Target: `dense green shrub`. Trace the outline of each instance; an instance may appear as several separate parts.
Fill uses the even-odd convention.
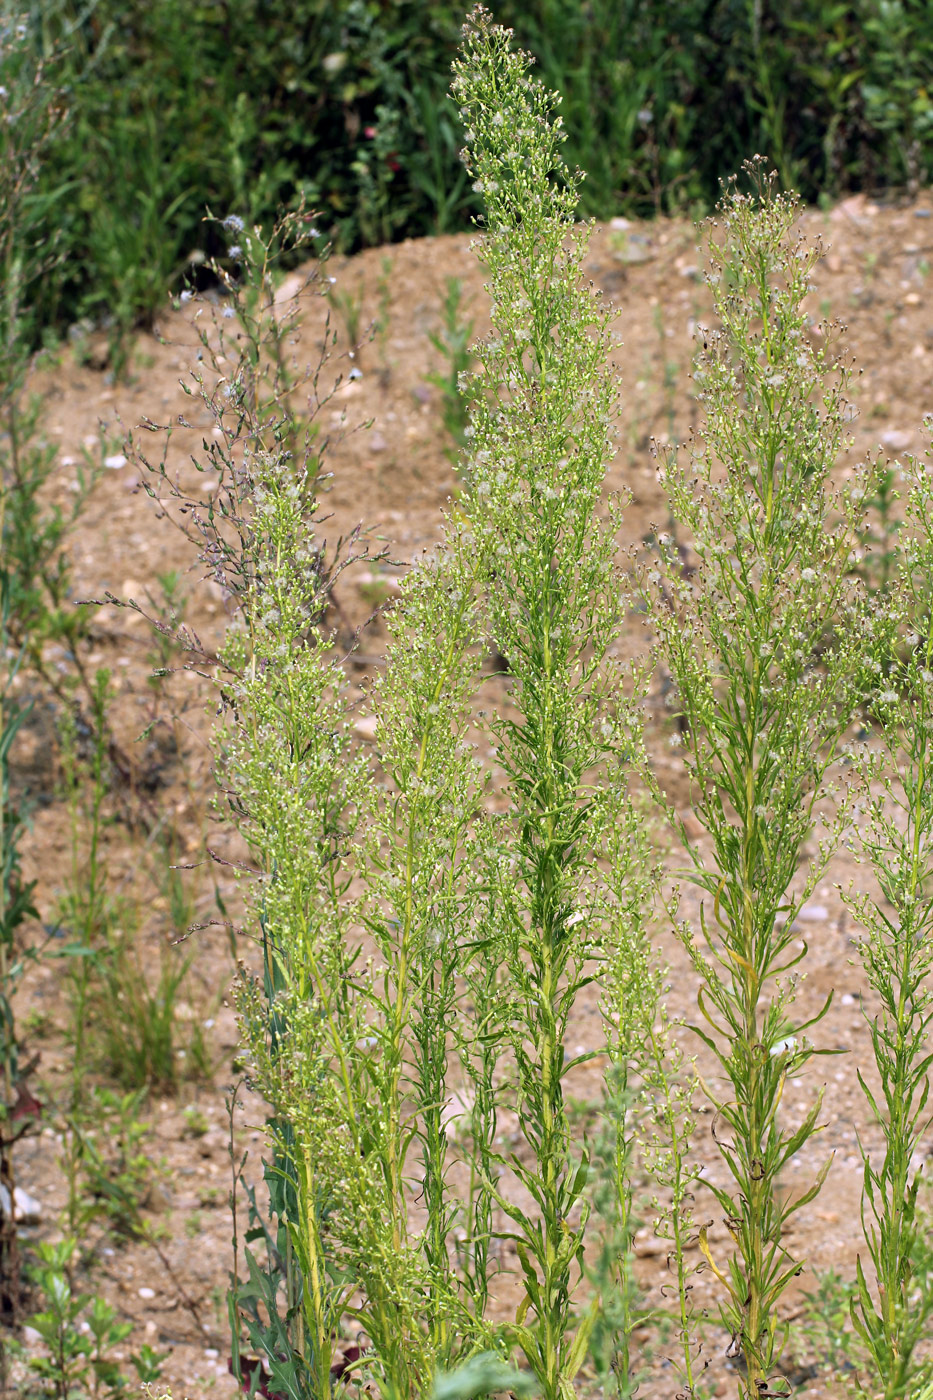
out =
[[[55,66],[62,107],[68,115],[34,197],[34,213],[63,256],[34,292],[40,321],[57,325],[87,314],[122,327],[152,316],[170,284],[220,251],[201,225],[205,207],[264,222],[303,195],[321,215],[321,230],[346,249],[465,226],[478,205],[457,157],[463,131],[446,90],[463,10],[452,0],[297,0],[287,7],[266,0],[0,0],[4,24],[28,21],[44,53],[64,50]],[[933,8],[921,0],[504,0],[496,14],[538,58],[545,82],[563,93],[568,163],[587,169],[581,209],[596,216],[707,208],[717,196],[719,174],[761,149],[808,200],[850,188],[911,187],[929,178],[933,167]]]

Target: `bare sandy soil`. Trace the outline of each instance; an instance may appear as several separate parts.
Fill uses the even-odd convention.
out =
[[[182,1012],[202,1026],[214,1067],[213,1082],[190,1082],[174,1098],[153,1095],[144,1114],[152,1133],[144,1151],[163,1163],[145,1210],[159,1232],[159,1252],[138,1241],[101,1241],[93,1226],[85,1243],[95,1245],[92,1283],[135,1327],[124,1351],[145,1342],[170,1353],[164,1373],[178,1396],[232,1396],[224,1292],[231,1263],[225,1088],[232,1083],[237,1029],[226,996],[234,966],[228,933],[217,925],[196,935]],[[438,538],[442,512],[456,486],[431,373],[445,368],[428,335],[439,330],[447,278],[460,279],[463,311],[479,335],[488,327],[480,266],[466,236],[413,241],[331,265],[340,293],[361,297],[362,328],[388,308],[385,333],[363,346],[356,360],[363,377],[340,385],[322,423],[336,437],[328,456],[333,536],[365,524],[399,563],[382,569],[389,579]],[[915,205],[880,208],[860,198],[803,217],[805,231],[828,245],[810,301],[815,337],[825,316],[847,322],[846,342],[861,372],[853,387],[852,444],[838,471],[879,448],[891,458],[927,448],[921,420],[933,407],[933,318],[929,272],[933,257],[933,202],[925,195]],[[624,544],[636,542],[667,521],[649,439],[684,441],[697,418],[690,375],[694,328],[710,311],[695,231],[683,222],[596,229],[588,271],[620,311],[621,444],[607,484],[631,492]],[[828,1153],[835,1158],[825,1189],[795,1220],[793,1246],[815,1267],[852,1275],[859,1244],[860,1165],[855,1142],[866,1120],[855,1071],[870,1059],[869,1036],[858,1006],[863,977],[854,957],[853,930],[834,886],[860,873],[840,856],[801,916],[800,934],[811,947],[799,1005],[810,1012],[834,989],[834,1006],[820,1028],[822,1043],[847,1053],[824,1060],[784,1108],[790,1123],[799,1119],[825,1078],[825,1130],[794,1162],[787,1189],[803,1188]],[[205,855],[225,848],[213,814],[205,691],[192,676],[174,676],[160,698],[148,682],[155,644],[143,620],[112,608],[96,613],[88,664],[111,667],[118,692],[113,723],[149,780],[149,810],[177,835],[175,858],[194,867],[184,874],[196,920],[218,917],[217,894],[237,907],[231,872]],[[189,459],[213,425],[207,412],[179,390],[197,351],[193,303],[161,318],[157,337],[139,337],[126,382],[109,383],[104,353],[94,337],[36,371],[34,388],[46,395],[45,431],[60,453],[54,488],[62,503],[71,499],[82,446],[96,442],[103,423],[112,460],[119,461],[123,432],[146,417],[165,423],[186,412],[193,426],[173,433],[168,466],[191,489],[199,480]],[[140,488],[141,471],[132,460],[106,469],[69,541],[76,598],[159,596],[157,576],[176,570],[188,599],[185,617],[210,647],[223,635],[224,603],[213,585],[203,585],[188,541]],[[38,702],[15,761],[14,783],[32,804],[32,825],[23,849],[44,918],[52,924],[67,878],[70,838],[48,698],[32,687]],[[168,896],[153,863],[158,849],[114,819],[104,841],[110,881],[139,912],[140,954],[153,969],[172,930]],[[44,960],[27,976],[19,1014],[41,1059],[35,1082],[41,1098],[54,1104],[67,1078],[65,969],[61,960]],[[22,1232],[31,1239],[55,1237],[66,1191],[52,1119],[18,1150],[18,1181],[43,1206],[41,1223]],[[385,644],[372,581],[348,571],[338,586],[339,625],[348,635],[366,625],[349,672],[360,693]],[[704,1274],[696,1281],[696,1305],[710,1312],[708,1379],[719,1396],[736,1393],[716,1316],[716,1289]],[[659,701],[651,724],[652,759],[665,787],[684,806],[687,794]],[[658,940],[671,964],[671,1011],[688,1016],[694,1003],[693,974],[669,929],[659,923]],[[647,1222],[639,1238],[638,1278],[655,1302],[666,1275],[665,1251]],[[252,1103],[237,1127],[237,1144],[252,1153],[245,1172],[258,1176],[260,1104]],[[599,1061],[580,1071],[572,1088],[584,1114],[600,1101]],[[700,1114],[695,1149],[712,1180],[722,1174],[706,1113]],[[583,999],[574,1031],[581,1048],[599,1042],[596,999]],[[661,1354],[644,1397],[674,1396],[678,1387]],[[727,1237],[711,1198],[697,1200],[715,1252]],[[801,1395],[840,1394],[839,1383],[803,1372]],[[347,375],[347,333],[336,317],[341,339],[332,371]],[[302,331],[310,357],[319,327],[315,305]],[[687,892],[682,914],[695,920],[699,901]],[[134,740],[154,716],[163,721],[134,749]]]

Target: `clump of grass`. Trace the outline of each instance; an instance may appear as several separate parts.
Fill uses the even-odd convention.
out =
[[[144,1088],[156,1093],[175,1090],[181,1080],[207,1076],[210,1067],[200,1025],[195,1020],[183,1034],[179,1013],[180,993],[191,971],[195,953],[184,954],[161,937],[155,950],[150,944],[140,951],[138,926],[131,922],[112,932],[95,968],[93,1047],[101,1068],[118,1083],[129,1089]]]

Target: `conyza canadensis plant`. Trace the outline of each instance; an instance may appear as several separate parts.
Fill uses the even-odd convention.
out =
[[[699,930],[684,922],[679,930],[700,981],[697,1034],[712,1058],[704,1085],[715,1109],[714,1136],[724,1171],[707,1182],[727,1227],[731,1250],[700,1236],[701,1250],[723,1289],[722,1319],[730,1334],[729,1355],[741,1358],[740,1393],[746,1397],[790,1393],[779,1367],[786,1330],[780,1301],[804,1264],[792,1247],[787,1222],[820,1191],[831,1162],[828,1156],[803,1188],[787,1194],[778,1178],[820,1128],[822,1089],[814,1092],[800,1122],[791,1127],[781,1107],[789,1085],[812,1073],[818,1048],[812,1036],[832,999],[798,1013],[795,999],[807,952],[793,921],[824,871],[846,819],[848,790],[839,775],[840,751],[859,701],[861,661],[874,627],[852,564],[875,468],[860,470],[839,490],[831,478],[846,437],[848,371],[824,341],[814,347],[804,303],[819,250],[794,233],[797,200],[777,193],[758,159],[749,165],[752,194],[728,187],[711,228],[708,279],[719,329],[703,331],[695,376],[706,415],[683,468],[669,452],[659,471],[673,516],[692,536],[693,566],[662,536],[661,559],[644,567],[645,600],[660,655],[673,680],[691,799],[704,839],[694,841],[673,812],[688,857],[687,878],[703,892]],[[821,818],[826,822],[809,854],[805,847]]]
[[[589,1148],[572,1140],[563,1087],[578,1065],[607,1049],[620,1088],[639,1056],[654,1016],[656,983],[648,967],[644,922],[648,868],[623,776],[641,750],[631,700],[642,691],[644,675],[624,676],[615,651],[625,614],[616,543],[621,503],[604,500],[605,474],[614,451],[612,418],[616,400],[612,316],[582,274],[589,229],[574,222],[580,177],[561,161],[562,128],[556,98],[530,79],[528,57],[511,49],[508,36],[480,6],[469,19],[452,89],[467,129],[466,165],[485,204],[485,230],[479,247],[492,304],[492,333],[477,347],[482,393],[474,394],[468,433],[473,580],[463,580],[480,594],[492,646],[508,663],[508,675],[483,682],[511,700],[480,714],[502,769],[506,809],[491,817],[478,947],[494,946],[505,972],[499,1028],[521,1134],[521,1150],[498,1158],[491,1193],[520,1262],[524,1296],[504,1335],[522,1354],[548,1400],[571,1396],[597,1313],[598,1299],[576,1321],[573,1297],[587,1236]],[[571,1056],[565,1044],[577,995],[594,976],[594,965],[604,970],[606,1039]],[[627,1127],[622,1121],[616,1161],[622,1218],[628,1220]],[[522,1206],[509,1182],[516,1179],[535,1208]]]
[[[871,998],[863,1004],[874,1054],[874,1075],[860,1068],[858,1075],[874,1129],[881,1132],[878,1146],[860,1143],[863,1165],[862,1217],[870,1269],[859,1258],[851,1319],[867,1349],[872,1373],[868,1393],[890,1400],[913,1395],[933,1381],[933,1357],[921,1347],[933,1330],[933,1278],[918,1260],[925,1223],[918,1205],[923,1155],[933,1120],[929,1105],[933,1003],[933,621],[933,487],[929,465],[911,458],[902,470],[907,486],[905,515],[896,556],[896,572],[886,592],[885,642],[866,658],[868,710],[873,721],[868,742],[853,747],[853,757],[865,783],[864,806],[856,823],[861,858],[877,879],[875,894],[853,884],[843,893],[862,931],[858,944]]]
[[[403,1400],[428,1393],[435,1374],[480,1353],[521,1354],[548,1400],[572,1397],[600,1302],[577,1309],[588,1217],[589,1149],[572,1141],[563,1087],[581,1064],[607,1051],[619,1079],[635,1073],[654,1020],[657,990],[644,933],[648,865],[624,777],[641,752],[634,703],[647,681],[625,673],[614,652],[625,614],[615,543],[620,508],[601,499],[612,443],[611,318],[581,274],[588,232],[574,222],[579,177],[562,165],[556,99],[529,79],[529,62],[480,8],[467,23],[453,88],[468,128],[467,164],[487,207],[479,251],[487,270],[494,332],[476,348],[481,380],[467,430],[470,507],[447,516],[440,544],[417,562],[392,613],[385,671],[372,696],[377,723],[374,761],[352,746],[347,688],[325,617],[330,578],[315,525],[314,479],[318,470],[275,449],[294,433],[249,427],[258,403],[238,372],[227,380],[234,419],[245,428],[232,471],[245,503],[237,525],[252,562],[238,577],[239,614],[222,652],[224,716],[218,735],[218,769],[257,874],[247,890],[247,921],[263,952],[263,974],[242,976],[240,1008],[251,1082],[267,1100],[272,1225],[265,1238],[284,1275],[284,1312],[271,1274],[251,1258],[249,1279],[234,1287],[234,1314],[269,1365],[271,1388],[324,1400],[340,1377],[374,1380],[382,1394]],[[602,965],[607,1036],[572,1056],[565,1046],[574,1002]],[[521,1301],[510,1320],[493,1320],[492,1299],[512,1245],[520,1265]],[[620,1120],[616,1191],[630,1231],[632,1122]],[[503,1111],[517,1115],[519,1146],[506,1152],[496,1128]],[[489,646],[508,660],[508,674],[486,667]],[[495,748],[499,785],[476,755]],[[362,1341],[340,1343],[348,1324]]]

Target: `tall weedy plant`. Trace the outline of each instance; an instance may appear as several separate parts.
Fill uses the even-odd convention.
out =
[[[899,544],[899,571],[886,606],[887,646],[872,658],[870,701],[878,742],[853,752],[866,784],[866,809],[859,833],[863,850],[877,878],[881,897],[850,890],[847,898],[865,933],[858,946],[876,1010],[867,1012],[878,1078],[859,1077],[873,1121],[881,1133],[881,1148],[862,1147],[864,1166],[862,1213],[875,1293],[860,1259],[852,1308],[853,1323],[866,1344],[874,1370],[869,1393],[896,1400],[933,1380],[933,1360],[916,1354],[933,1320],[933,1294],[913,1272],[919,1228],[917,1205],[923,1143],[933,1120],[929,1107],[931,1053],[928,1034],[933,1020],[933,737],[933,497],[929,469],[914,459],[905,468],[908,480],[906,531]]]
[[[316,360],[303,367],[293,347],[298,301],[278,302],[273,277],[275,257],[314,236],[301,212],[287,216],[266,236],[233,214],[223,221],[237,265],[215,264],[230,300],[209,319],[197,308],[202,364],[188,390],[213,416],[215,430],[196,466],[212,480],[206,501],[187,495],[166,469],[166,454],[151,462],[131,439],[130,445],[150,472],[148,491],[181,501],[178,522],[235,614],[221,648],[214,655],[190,628],[150,619],[163,635],[170,630],[192,669],[210,668],[221,710],[215,733],[216,769],[223,801],[250,857],[237,871],[245,880],[246,931],[260,951],[260,971],[255,977],[242,968],[238,996],[249,1078],[268,1103],[267,1206],[249,1188],[250,1242],[265,1240],[265,1260],[247,1246],[245,1278],[236,1260],[229,1297],[236,1375],[246,1382],[266,1362],[272,1390],[298,1397],[330,1398],[339,1324],[357,1281],[345,1258],[324,1239],[338,1232],[332,1214],[341,1205],[351,1221],[359,1201],[381,1219],[384,1202],[370,1203],[365,1092],[365,999],[357,994],[347,857],[366,764],[352,755],[343,670],[325,622],[334,578],[355,553],[355,540],[328,549],[321,532],[317,497],[322,458],[316,447],[317,418],[341,378],[324,388],[320,379],[334,342],[328,322]],[[325,296],[318,267],[301,290],[307,297]],[[301,391],[307,394],[307,416],[298,415]],[[241,1355],[243,1336],[258,1357]],[[146,419],[149,432],[167,431]]]
[[[327,573],[316,545],[308,475],[274,447],[290,434],[248,432],[237,479],[248,489],[250,566],[238,591],[242,617],[225,644],[227,711],[219,748],[234,815],[259,870],[249,898],[250,923],[262,936],[264,976],[244,980],[241,1009],[253,1080],[272,1105],[270,1178],[288,1301],[284,1315],[257,1267],[236,1295],[279,1387],[298,1395],[329,1396],[333,1366],[357,1369],[398,1400],[425,1393],[435,1370],[496,1340],[522,1351],[549,1400],[572,1395],[598,1305],[578,1324],[571,1304],[585,1240],[588,1154],[573,1147],[562,1090],[568,1074],[603,1045],[573,1059],[564,1051],[568,1020],[596,959],[630,959],[632,978],[618,968],[606,1003],[613,1057],[630,1072],[632,1007],[654,1004],[632,994],[646,962],[639,881],[625,882],[640,849],[620,774],[635,748],[612,650],[623,618],[615,566],[615,506],[602,521],[597,508],[611,447],[610,319],[580,275],[587,233],[573,224],[578,178],[562,166],[554,98],[528,79],[528,62],[479,8],[468,23],[453,88],[470,125],[468,164],[488,207],[482,254],[488,269],[495,333],[479,350],[485,391],[470,424],[471,515],[449,518],[440,547],[419,562],[393,615],[385,675],[374,696],[381,781],[370,785],[348,746],[341,672],[323,626]],[[513,1322],[496,1330],[485,1318],[496,1236],[517,1245],[526,1295]],[[472,1104],[467,1148],[472,1188],[465,1200],[450,1187],[450,1054],[455,1045],[469,1080],[460,1101]],[[505,770],[510,809],[496,818],[483,814],[484,779],[469,743],[471,720],[485,725]],[[514,711],[471,716],[488,637],[509,662]],[[497,1107],[516,1107],[525,1146],[507,1159],[494,1144]],[[333,1360],[342,1316],[356,1316],[370,1342],[363,1356]],[[259,408],[237,373],[227,388],[247,426]],[[348,933],[354,917],[363,919],[376,951],[365,967]],[[356,911],[348,893],[354,856],[368,888]],[[532,1195],[534,1210],[518,1206],[511,1176]],[[628,1151],[616,1153],[626,1205]]]
[[[726,192],[711,236],[709,281],[721,330],[704,332],[696,373],[707,416],[684,471],[670,458],[661,470],[674,517],[690,529],[699,565],[688,572],[670,541],[658,566],[646,573],[646,593],[661,655],[675,682],[694,808],[707,839],[693,844],[681,826],[692,881],[707,894],[697,938],[683,926],[680,933],[701,981],[697,1034],[718,1062],[720,1081],[705,1084],[717,1112],[716,1141],[727,1174],[711,1186],[735,1247],[726,1260],[701,1236],[701,1248],[725,1291],[722,1320],[732,1333],[730,1352],[745,1359],[740,1391],[749,1398],[772,1392],[785,1332],[778,1309],[781,1297],[802,1266],[787,1239],[787,1219],[820,1190],[829,1162],[801,1195],[791,1199],[777,1189],[781,1169],[819,1129],[820,1091],[797,1128],[786,1125],[780,1108],[788,1083],[801,1077],[818,1051],[806,1034],[829,1007],[803,1019],[794,1010],[797,969],[807,956],[793,923],[833,850],[844,800],[807,865],[801,862],[858,696],[857,674],[867,628],[850,557],[862,516],[866,484],[863,475],[841,493],[829,481],[844,435],[847,369],[811,344],[803,304],[818,251],[793,236],[797,201],[777,194],[757,161],[749,167],[756,193]]]
[[[488,875],[493,896],[490,935],[508,969],[504,1034],[513,1060],[523,1151],[502,1163],[536,1202],[533,1214],[517,1205],[501,1176],[492,1196],[509,1221],[526,1293],[509,1334],[525,1356],[548,1400],[571,1396],[596,1314],[596,1306],[574,1327],[572,1292],[584,1249],[588,1150],[572,1142],[563,1095],[566,1077],[598,1048],[570,1058],[564,1043],[577,994],[592,978],[591,959],[634,956],[627,876],[637,862],[621,771],[633,749],[613,649],[623,618],[615,559],[618,505],[600,517],[603,480],[613,450],[611,420],[616,391],[610,368],[611,318],[581,274],[589,229],[574,224],[580,175],[563,165],[558,97],[529,79],[529,57],[510,48],[508,35],[478,6],[468,20],[452,88],[467,129],[466,163],[487,208],[481,254],[488,272],[493,332],[477,349],[485,393],[474,400],[470,428],[471,517],[494,647],[508,659],[516,716],[493,713],[488,722],[505,774],[511,807],[496,825],[499,853]],[[617,1060],[627,1060],[627,981],[619,975],[613,984],[620,995],[609,1016]],[[611,849],[616,862],[608,882],[597,859]]]

